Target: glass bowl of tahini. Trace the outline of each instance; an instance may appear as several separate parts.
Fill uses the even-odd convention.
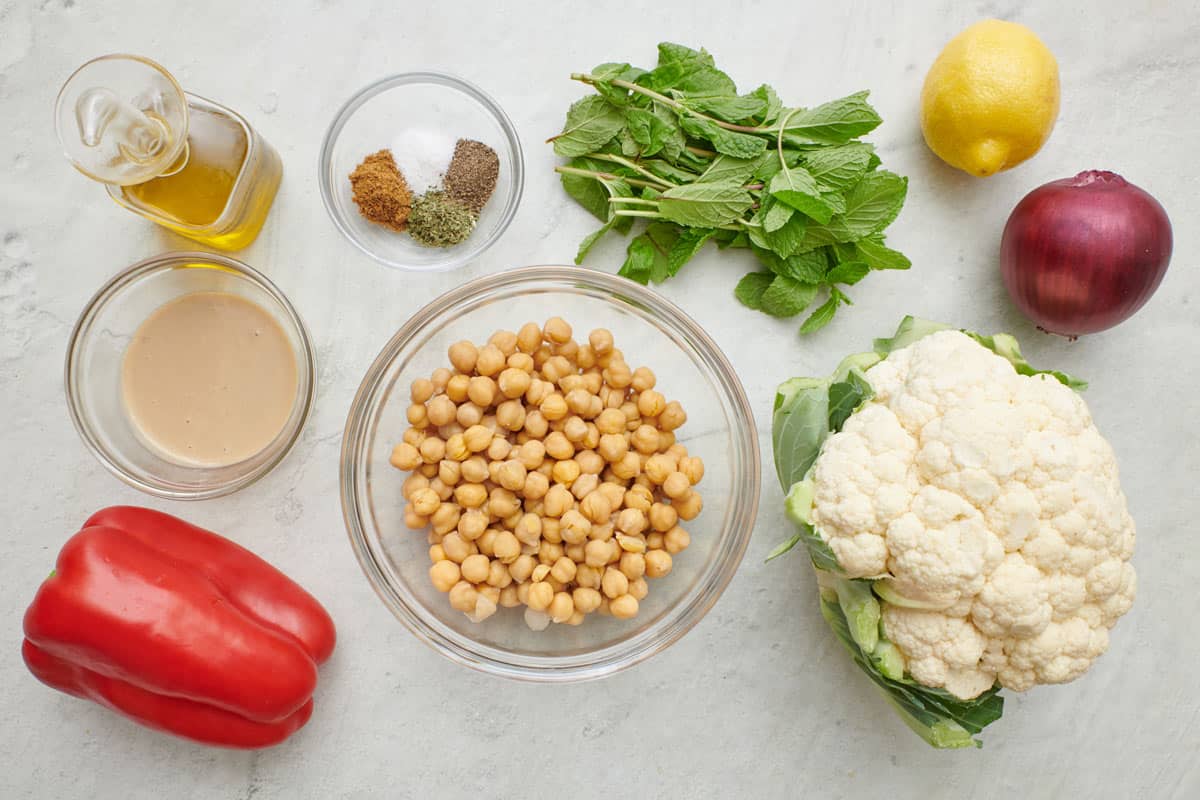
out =
[[[439,297],[408,320],[384,347],[367,372],[354,399],[344,433],[340,469],[341,501],[352,547],[372,587],[397,618],[422,641],[456,663],[502,677],[536,682],[569,682],[601,678],[645,660],[679,640],[714,606],[740,564],[753,530],[760,489],[760,454],[752,410],[734,370],[715,343],[696,322],[659,294],[617,276],[572,267],[540,266],[511,270],[476,280]],[[688,419],[673,432],[691,456],[702,458],[705,472],[697,486],[704,508],[694,517],[680,515],[680,523],[690,535],[690,544],[675,555],[670,573],[652,580],[632,619],[590,612],[580,624],[551,624],[535,631],[523,606],[501,607],[479,623],[453,608],[448,595],[431,581],[431,531],[408,528],[402,487],[409,474],[393,466],[390,456],[409,428],[410,386],[449,364],[448,348],[462,339],[481,345],[496,331],[515,331],[528,321],[541,325],[556,315],[570,324],[576,342],[589,343],[589,331],[605,327],[631,367],[646,366],[658,376],[654,389],[683,406]]]
[[[249,485],[279,464],[297,440],[313,404],[315,367],[312,347],[302,319],[282,292],[262,274],[233,258],[202,252],[172,252],[139,262],[110,279],[88,302],[71,335],[65,365],[65,384],[70,415],[85,445],[109,471],[127,483],[150,494],[171,499],[205,499],[224,495]]]
[[[319,181],[323,202],[335,226],[356,248],[381,263],[397,269],[428,272],[451,270],[471,262],[498,241],[510,224],[518,208],[525,180],[521,144],[512,122],[498,104],[482,90],[461,78],[438,72],[410,72],[383,78],[359,90],[339,109],[326,132],[319,157]],[[411,192],[415,216],[417,197],[441,190],[441,172],[448,168],[457,140],[475,140],[494,151],[498,169],[490,197],[478,212],[473,228],[463,241],[446,247],[420,244],[410,229],[402,231],[367,219],[354,199],[350,176],[369,155],[390,151]]]

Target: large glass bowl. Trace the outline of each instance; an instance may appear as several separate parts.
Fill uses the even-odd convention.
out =
[[[303,322],[287,298],[264,275],[234,258],[203,252],[171,252],[139,262],[115,276],[96,293],[80,315],[69,341],[65,366],[65,382],[69,412],[82,440],[104,467],[125,482],[149,494],[171,499],[205,499],[225,495],[251,484],[274,468],[294,446],[309,414],[315,387],[315,368],[313,350]],[[230,293],[250,301],[267,311],[283,329],[295,355],[297,374],[296,394],[290,416],[276,437],[255,455],[236,463],[222,466],[189,465],[169,460],[145,442],[126,412],[122,396],[122,362],[127,346],[140,325],[162,305],[196,291]]]
[[[594,679],[627,668],[666,648],[693,627],[715,603],[739,565],[752,533],[760,487],[759,453],[751,409],[735,373],[712,339],[677,307],[643,287],[611,275],[571,267],[539,266],[484,277],[441,296],[412,317],[390,340],[369,369],[357,393],[345,429],[341,459],[342,507],[352,546],[371,585],[400,621],[435,650],[461,664],[510,678],[556,682]],[[572,324],[577,339],[596,327],[610,328],[631,367],[646,365],[658,375],[658,391],[683,403],[689,419],[676,433],[692,454],[702,456],[707,472],[699,487],[705,502],[703,513],[685,526],[691,534],[691,547],[676,556],[672,573],[653,581],[636,618],[624,621],[592,614],[580,626],[554,625],[538,633],[527,627],[521,608],[503,609],[478,625],[451,608],[447,597],[430,583],[426,534],[405,528],[401,487],[406,474],[389,465],[389,455],[407,427],[410,382],[448,364],[447,348],[461,338],[482,343],[497,329],[515,330],[526,321],[543,321],[557,314]]]
[[[434,72],[416,72],[395,75],[372,83],[353,95],[336,114],[323,140],[319,162],[319,180],[323,202],[335,226],[356,248],[389,267],[414,271],[442,271],[462,266],[479,256],[500,238],[514,217],[523,191],[524,170],[521,146],[513,124],[497,103],[479,88],[455,76]],[[354,201],[348,176],[366,155],[391,147],[393,139],[408,127],[441,132],[453,139],[466,138],[479,140],[493,148],[499,159],[499,174],[493,195],[480,214],[475,230],[462,244],[444,248],[422,246],[405,233],[398,233],[364,219]]]

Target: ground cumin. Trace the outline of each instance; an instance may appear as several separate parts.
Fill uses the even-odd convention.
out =
[[[372,222],[383,225],[395,231],[405,230],[412,206],[412,194],[403,175],[399,170],[390,150],[384,149],[365,157],[349,176],[355,201],[363,217]]]

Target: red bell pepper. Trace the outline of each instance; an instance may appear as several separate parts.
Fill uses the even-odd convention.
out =
[[[34,676],[51,687],[99,703],[146,726],[208,744],[239,748],[258,748],[280,743],[311,717],[318,665],[328,658],[335,645],[335,628],[328,614],[313,597],[268,563],[227,539],[163,513],[139,507],[111,507],[94,514],[60,551],[55,572],[42,584],[24,619],[23,658]]]

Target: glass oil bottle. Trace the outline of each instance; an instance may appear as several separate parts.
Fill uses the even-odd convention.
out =
[[[84,174],[107,185],[108,193],[119,205],[180,234],[221,250],[243,249],[255,239],[266,220],[283,174],[278,153],[235,111],[182,90],[167,70],[147,59],[129,55],[107,55],[82,65],[65,83],[56,101],[56,130],[69,160]]]

